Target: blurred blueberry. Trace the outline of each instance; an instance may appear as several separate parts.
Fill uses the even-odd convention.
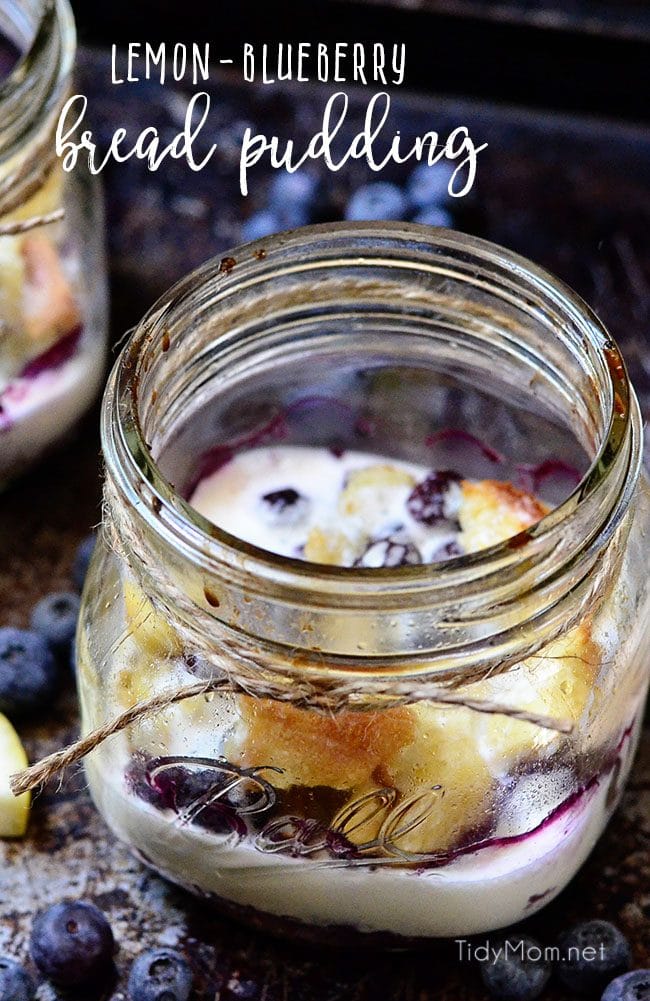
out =
[[[0,1001],[33,1001],[36,995],[36,989],[31,977],[27,973],[18,963],[6,957],[0,957]]]
[[[443,205],[450,199],[449,188],[450,181],[456,169],[454,164],[444,160],[431,165],[422,162],[413,170],[407,182],[406,189],[409,201],[415,208],[422,208],[433,205]]]
[[[611,982],[602,995],[601,1001],[650,1001],[650,969],[644,969],[624,974]]]
[[[96,540],[95,534],[91,534],[84,538],[77,548],[73,563],[72,576],[75,587],[81,592],[83,588],[90,561],[94,551]]]
[[[570,991],[585,994],[599,994],[607,984],[630,968],[632,957],[630,944],[620,930],[610,922],[596,919],[575,925],[559,937],[561,959],[557,967],[557,973],[560,980]]]
[[[54,656],[45,638],[36,632],[3,626],[0,630],[0,711],[13,719],[28,715],[49,706],[58,686],[59,674]]]
[[[431,205],[419,211],[413,218],[413,222],[434,227],[438,227],[453,228],[453,219],[450,213],[444,208],[435,205]]]
[[[269,193],[269,205],[273,209],[281,212],[287,204],[308,208],[313,205],[318,195],[319,181],[317,177],[306,171],[298,171],[292,174],[282,170],[274,174]]]
[[[541,996],[552,972],[551,965],[544,956],[542,947],[532,938],[522,936],[518,938],[507,938],[498,941],[491,959],[481,964],[481,976],[489,995],[497,1001],[534,1001]]]
[[[260,239],[282,230],[283,227],[280,219],[275,213],[269,210],[261,210],[253,214],[242,223],[242,236],[245,241],[251,241]]]
[[[56,592],[46,596],[37,603],[32,611],[31,618],[31,625],[34,631],[42,635],[55,653],[68,653],[75,634],[81,600],[77,594],[70,592]]]
[[[311,217],[310,211],[307,205],[285,201],[284,204],[272,204],[271,210],[277,217],[280,223],[279,229],[284,230],[291,229],[307,225],[309,224]]]
[[[408,206],[407,200],[402,190],[397,185],[387,182],[375,182],[363,186],[357,189],[350,198],[345,208],[345,218],[352,221],[402,220],[406,217]]]

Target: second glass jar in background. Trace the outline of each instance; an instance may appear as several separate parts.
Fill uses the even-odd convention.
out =
[[[134,724],[92,753],[86,767],[93,797],[110,826],[148,865],[246,919],[348,942],[350,931],[391,933],[405,939],[483,932],[523,919],[558,894],[585,860],[617,803],[636,747],[648,677],[647,486],[641,472],[641,425],[638,407],[617,348],[583,302],[550,276],[500,248],[457,234],[403,225],[320,226],[244,247],[183,281],[144,319],[113,370],[104,401],[103,440],[107,469],[105,522],[85,592],[78,641],[78,675],[85,733],[149,697],[204,680],[231,688],[196,696]],[[531,477],[553,510],[519,535],[482,551],[433,565],[345,569],[271,555],[212,526],[186,503],[197,477],[246,448],[275,442],[369,452],[481,479]],[[579,487],[552,487],[550,473],[577,466]]]
[[[66,174],[55,154],[55,130],[61,108],[70,95],[76,45],[74,19],[67,0],[0,0],[0,74],[4,63],[8,71],[0,81],[0,353],[0,484],[14,477],[71,430],[98,393],[103,380],[107,339],[107,286],[102,199],[98,179],[90,176],[81,164]]]

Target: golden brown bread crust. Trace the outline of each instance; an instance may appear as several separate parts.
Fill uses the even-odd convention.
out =
[[[461,527],[460,543],[465,553],[473,553],[494,545],[518,534],[542,519],[551,509],[532,495],[507,483],[491,480],[475,481],[465,480],[461,482],[462,500],[459,516]]]
[[[285,787],[293,784],[311,786],[325,785],[337,789],[354,789],[373,779],[404,745],[412,742],[415,731],[415,721],[409,709],[403,707],[377,712],[346,712],[331,717],[271,700],[261,700],[246,696],[240,698],[239,705],[246,727],[245,741],[234,755],[236,763],[249,766],[266,764],[282,768],[284,773],[278,784]]]

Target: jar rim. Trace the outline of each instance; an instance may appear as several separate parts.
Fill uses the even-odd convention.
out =
[[[75,19],[69,0],[36,0],[36,9],[30,38],[21,50],[7,77],[0,81],[0,108],[6,109],[5,118],[11,115],[11,120],[4,123],[5,142],[0,141],[0,161],[11,158],[32,133],[37,131],[59,104],[64,87],[72,71],[77,44]],[[42,83],[36,89],[31,82],[38,77]],[[29,11],[24,11],[25,18],[29,20]]]
[[[115,364],[104,397],[102,432],[107,469],[112,479],[120,482],[157,533],[161,532],[206,566],[212,557],[222,562],[228,553],[253,572],[303,589],[310,577],[334,591],[339,584],[351,595],[357,587],[368,593],[383,593],[393,585],[397,592],[425,587],[450,588],[468,577],[491,578],[505,566],[525,563],[534,547],[543,550],[592,495],[606,485],[612,487],[608,538],[627,508],[641,469],[640,412],[619,348],[595,313],[569,286],[539,266],[512,251],[485,240],[459,232],[408,223],[324,223],[289,231],[239,246],[221,258],[212,259],[175,284],[148,312],[127,342]],[[341,567],[314,563],[272,553],[235,537],[209,522],[186,502],[161,472],[148,447],[138,414],[138,387],[144,350],[163,335],[165,318],[173,306],[210,282],[218,282],[226,294],[233,270],[228,262],[254,266],[256,261],[269,260],[275,249],[305,246],[323,240],[380,241],[386,239],[413,241],[431,250],[442,249],[498,263],[526,279],[580,323],[582,334],[596,347],[608,385],[611,409],[607,426],[589,468],[570,495],[530,528],[489,548],[436,563],[384,568]],[[138,490],[128,489],[130,480],[138,483]],[[619,461],[627,448],[628,455],[623,467]]]

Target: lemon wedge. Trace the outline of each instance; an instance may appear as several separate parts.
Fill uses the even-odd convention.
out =
[[[11,775],[27,767],[28,763],[27,756],[19,737],[12,725],[6,717],[0,714],[0,838],[18,838],[25,835],[29,818],[31,802],[31,794],[27,793],[15,798],[11,791],[9,782]]]

